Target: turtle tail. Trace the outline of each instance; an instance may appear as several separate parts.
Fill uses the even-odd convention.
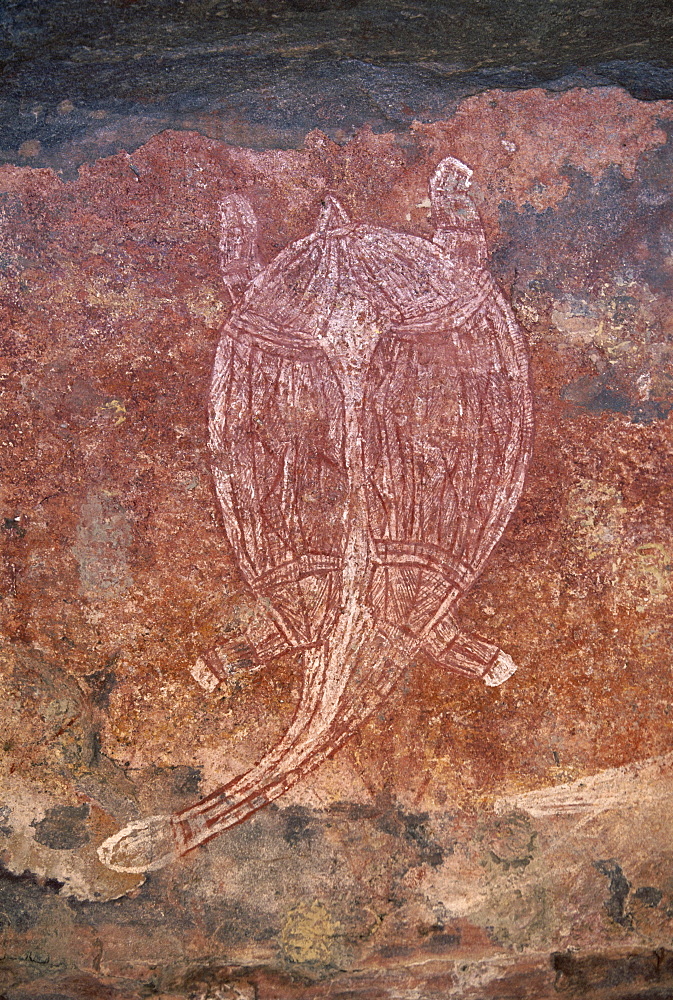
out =
[[[108,867],[118,871],[138,873],[159,868],[241,822],[282,795],[332,755],[386,699],[417,646],[413,640],[393,629],[372,629],[370,613],[365,609],[357,609],[353,615],[344,614],[331,639],[318,648],[305,651],[303,690],[291,725],[281,740],[251,769],[188,808],[171,816],[155,816],[130,824],[103,842],[98,851],[101,861]]]

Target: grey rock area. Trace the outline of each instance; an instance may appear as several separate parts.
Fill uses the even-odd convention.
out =
[[[518,0],[507,5],[490,0],[474,3],[423,0],[374,2],[307,0],[192,0],[109,0],[94,4],[79,0],[8,0],[0,10],[0,162],[52,167],[71,178],[81,163],[139,146],[164,129],[192,130],[226,142],[256,148],[300,147],[307,132],[317,128],[341,143],[366,123],[375,131],[403,131],[414,121],[430,122],[446,118],[460,98],[487,90],[619,85],[642,101],[673,97],[672,9],[669,3],[598,2],[579,6],[572,1]]]

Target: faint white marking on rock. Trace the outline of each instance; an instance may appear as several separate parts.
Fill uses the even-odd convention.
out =
[[[643,807],[644,803],[671,799],[673,792],[673,752],[663,756],[648,759],[621,767],[609,769],[587,777],[515,796],[509,796],[497,799],[495,803],[495,812],[502,813],[518,808],[537,818],[553,816],[577,816],[595,814],[611,809],[625,810]]]
[[[82,506],[72,553],[78,564],[81,593],[86,597],[103,599],[122,596],[133,586],[133,580],[129,567],[128,554],[132,540],[132,532],[128,515],[112,498],[102,495],[91,495]]]

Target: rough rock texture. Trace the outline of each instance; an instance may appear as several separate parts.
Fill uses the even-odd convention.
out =
[[[454,111],[459,98],[497,88],[516,90],[542,86],[553,92],[579,86],[621,86],[644,102],[673,98],[673,12],[667,0],[637,4],[629,0],[596,0],[584,5],[572,0],[477,0],[125,0],[8,0],[0,10],[0,162],[54,167],[63,177],[72,177],[80,164],[122,150],[130,152],[164,129],[187,129],[234,144],[257,148],[301,148],[307,131],[318,128],[340,143],[368,124],[377,132],[404,131],[415,121],[441,121]]]
[[[485,93],[465,100],[445,120],[378,135],[366,128],[341,147],[316,130],[295,150],[252,151],[192,132],[166,131],[136,149],[83,165],[67,183],[50,169],[7,165],[0,169],[3,363],[0,654],[3,725],[0,763],[1,987],[8,998],[181,996],[213,998],[624,996],[673,996],[673,954],[671,601],[673,557],[673,306],[673,104],[638,101],[615,88]],[[145,877],[115,873],[98,862],[96,846],[135,817],[177,810],[253,763],[287,726],[298,694],[300,659],[288,656],[252,675],[243,668],[208,695],[189,672],[203,651],[238,640],[253,607],[224,535],[207,450],[207,394],[219,329],[231,308],[220,277],[218,201],[231,192],[245,194],[257,212],[263,260],[312,230],[326,194],[336,194],[354,219],[426,236],[432,233],[426,184],[437,163],[449,154],[470,164],[495,276],[528,336],[537,434],[524,495],[487,568],[462,605],[461,624],[508,649],[520,670],[500,688],[486,688],[436,669],[419,655],[381,712],[323,767],[276,804],[170,867]]]

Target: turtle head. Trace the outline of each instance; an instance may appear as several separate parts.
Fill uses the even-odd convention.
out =
[[[328,195],[323,199],[321,212],[316,227],[316,233],[322,233],[342,227],[349,224],[351,220],[338,199],[332,195]]]

